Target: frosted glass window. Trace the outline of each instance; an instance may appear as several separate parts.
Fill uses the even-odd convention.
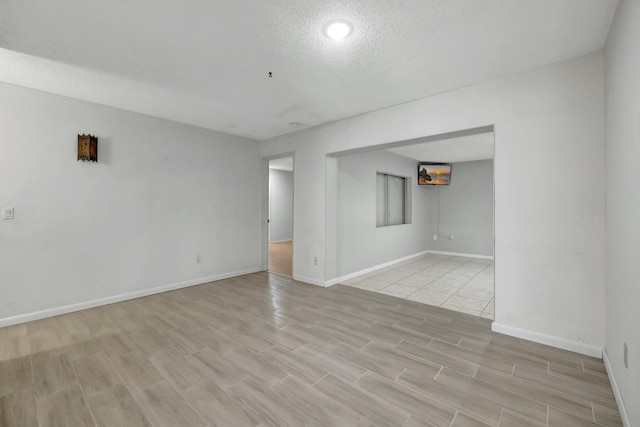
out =
[[[405,224],[410,222],[407,215],[409,199],[407,193],[407,178],[391,175],[381,173],[377,173],[376,221],[377,227]]]

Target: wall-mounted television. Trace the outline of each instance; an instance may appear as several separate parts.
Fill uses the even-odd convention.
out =
[[[450,185],[452,165],[451,164],[429,163],[418,163],[418,185]]]

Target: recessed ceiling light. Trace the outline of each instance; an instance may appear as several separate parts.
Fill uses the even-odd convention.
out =
[[[324,26],[323,30],[326,36],[332,39],[337,41],[342,40],[349,36],[352,32],[353,28],[352,24],[347,21],[343,20],[335,20],[329,22]]]

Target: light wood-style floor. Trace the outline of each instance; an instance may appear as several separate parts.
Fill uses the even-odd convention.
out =
[[[292,241],[287,241],[283,242],[269,243],[269,270],[270,272],[292,277],[292,265],[293,243]]]
[[[622,425],[602,361],[490,332],[490,320],[342,285],[325,289],[294,282],[281,276],[259,273],[0,329],[0,426],[232,426],[412,426],[617,426]]]

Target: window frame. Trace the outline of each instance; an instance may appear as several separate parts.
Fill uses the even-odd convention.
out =
[[[391,227],[395,226],[411,224],[411,178],[391,173],[376,171],[376,228]],[[403,179],[402,192],[402,222],[390,224],[391,213],[390,198],[390,179]],[[381,192],[380,186],[379,177],[383,177],[384,183],[384,187]],[[384,210],[384,219],[379,218],[381,210]],[[383,201],[380,200],[380,193],[383,193]]]

